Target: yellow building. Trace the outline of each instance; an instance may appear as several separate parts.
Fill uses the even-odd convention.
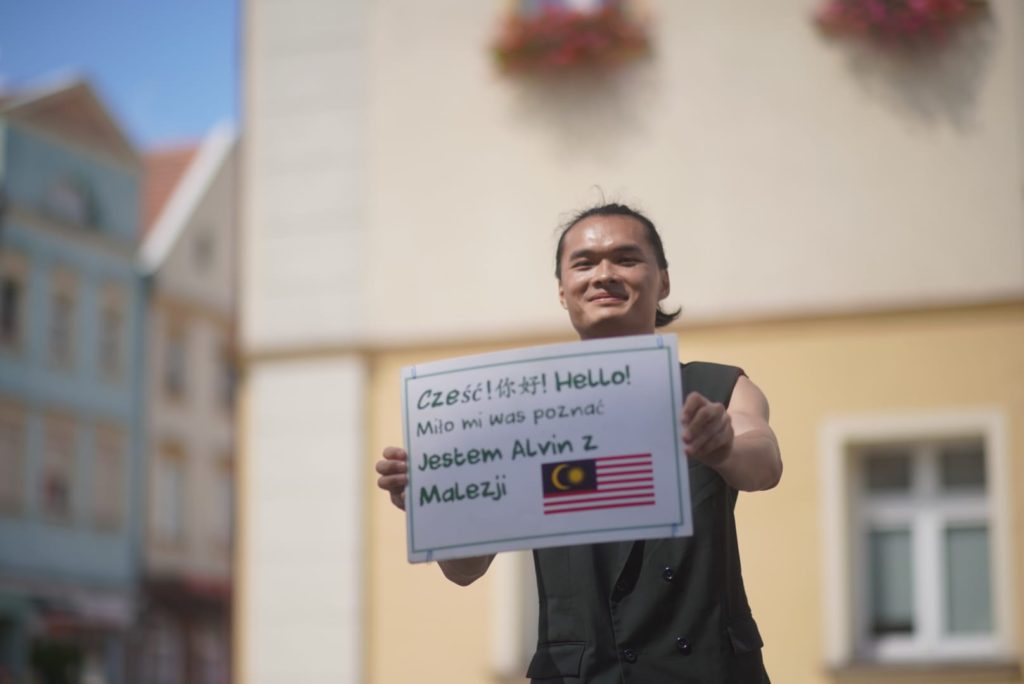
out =
[[[246,359],[241,430],[236,673],[240,682],[491,682],[520,680],[530,653],[534,603],[528,554],[504,554],[484,579],[465,589],[446,582],[436,567],[406,564],[404,519],[375,487],[372,465],[385,444],[400,443],[399,369],[404,365],[481,351],[572,339],[552,279],[555,226],[573,210],[606,198],[638,204],[660,226],[667,249],[682,357],[739,364],[767,394],[786,465],[781,485],[770,492],[740,495],[738,519],[747,590],[765,641],[766,664],[776,682],[1020,682],[1024,647],[1024,461],[1024,4],[1000,0],[944,43],[900,51],[824,35],[813,24],[814,0],[773,3],[646,3],[653,54],[612,70],[512,76],[498,71],[487,48],[509,3],[249,0],[245,9],[245,146],[243,154],[242,346]]]

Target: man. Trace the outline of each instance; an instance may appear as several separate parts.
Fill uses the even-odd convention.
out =
[[[538,648],[527,673],[534,682],[643,683],[677,682],[747,684],[768,683],[760,652],[762,641],[748,607],[741,576],[733,512],[738,491],[772,489],[781,478],[782,466],[777,440],[768,423],[768,404],[762,392],[736,367],[690,362],[682,366],[685,397],[680,417],[691,482],[694,534],[691,538],[650,540],[543,549],[534,552],[540,607]],[[555,253],[559,299],[581,340],[651,333],[680,315],[663,311],[659,304],[670,292],[668,266],[658,231],[648,218],[625,205],[609,204],[582,211],[563,230]],[[376,467],[379,487],[389,492],[393,504],[404,510],[407,453],[401,448],[387,447]],[[494,555],[439,562],[444,575],[457,584],[468,585],[485,573]]]

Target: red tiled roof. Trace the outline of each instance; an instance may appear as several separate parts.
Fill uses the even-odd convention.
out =
[[[142,237],[146,236],[153,227],[198,150],[198,145],[188,145],[146,152],[143,156],[143,176],[141,209],[142,213],[141,222]]]
[[[48,87],[32,90],[6,91],[1,95],[6,116],[29,121],[34,125],[128,163],[135,167],[138,163],[138,153],[133,143],[86,80],[76,79]]]

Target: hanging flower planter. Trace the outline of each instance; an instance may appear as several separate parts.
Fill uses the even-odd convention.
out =
[[[630,13],[622,0],[606,0],[590,3],[590,8],[580,8],[580,3],[542,1],[518,4],[506,18],[492,49],[499,66],[507,72],[561,71],[587,66],[607,66],[623,62],[648,53],[651,46],[645,25]]]
[[[946,37],[953,28],[980,13],[986,6],[985,0],[827,0],[820,8],[816,15],[816,20],[820,28],[828,34],[863,36],[891,43],[911,43],[940,40]]]

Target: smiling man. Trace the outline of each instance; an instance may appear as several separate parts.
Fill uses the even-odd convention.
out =
[[[691,484],[694,536],[542,549],[534,552],[540,608],[538,647],[526,674],[535,682],[641,683],[762,684],[769,681],[761,657],[762,641],[745,595],[740,569],[734,511],[738,492],[772,489],[781,477],[782,463],[776,438],[768,424],[768,404],[762,392],[736,367],[694,361],[681,366],[685,397],[680,416]],[[679,312],[665,313],[660,304],[670,293],[668,266],[660,236],[649,218],[625,205],[606,204],[580,212],[563,228],[555,254],[559,299],[580,339],[648,334],[678,318]],[[402,448],[389,446],[376,466],[379,485],[403,511],[408,456]],[[439,562],[446,577],[463,586],[485,574],[493,555]]]

